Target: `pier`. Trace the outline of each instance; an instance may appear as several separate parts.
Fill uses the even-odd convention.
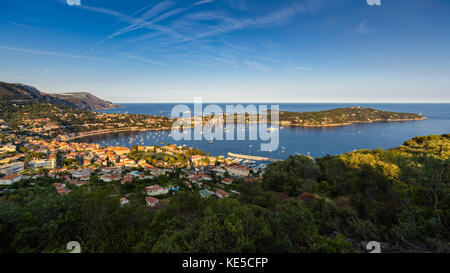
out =
[[[249,155],[236,154],[229,152],[228,151],[228,156],[238,158],[251,160],[258,161],[267,161],[272,162],[283,161],[279,159],[266,158],[266,157],[253,156]]]

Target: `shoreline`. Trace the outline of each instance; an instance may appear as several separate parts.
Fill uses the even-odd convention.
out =
[[[281,126],[286,127],[299,127],[310,128],[335,127],[339,127],[346,126],[354,124],[363,124],[381,122],[401,122],[416,121],[420,121],[428,119],[427,117],[421,117],[423,118],[411,119],[390,119],[388,120],[380,119],[368,121],[350,121],[345,123],[341,123],[318,125],[306,125],[290,124],[282,125],[278,123],[281,128]]]
[[[79,139],[81,139],[87,137],[101,135],[105,135],[124,132],[136,132],[157,131],[165,131],[170,130],[170,128],[164,127],[160,128],[133,128],[115,129],[101,130],[83,133],[83,134],[65,138],[58,136],[64,141],[73,141]]]
[[[116,129],[108,129],[89,132],[83,133],[83,134],[65,138],[63,139],[60,135],[61,140],[68,141],[72,141],[83,138],[92,136],[103,135],[125,132],[135,132],[158,131],[168,131],[172,129],[168,127],[154,128],[140,128],[128,127],[130,128]],[[416,121],[427,120],[426,116],[421,118],[413,119],[397,119],[385,120],[381,119],[368,121],[354,121],[343,123],[332,124],[310,125],[301,125],[291,124],[281,125],[281,123],[278,123],[279,127],[293,127],[314,128],[318,128],[341,127],[348,126],[354,124],[363,124],[379,122],[401,122]]]

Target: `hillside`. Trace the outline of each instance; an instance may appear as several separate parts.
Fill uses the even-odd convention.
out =
[[[282,126],[317,127],[323,127],[344,126],[356,123],[387,122],[410,121],[423,120],[427,118],[420,114],[396,112],[384,111],[371,108],[351,107],[311,112],[299,112],[279,111],[279,124]],[[266,122],[263,116],[259,116],[254,114],[245,113],[245,123],[253,123],[253,120],[258,120],[258,122]],[[271,111],[267,111],[267,121],[271,124]],[[208,116],[204,116],[204,123],[215,117],[210,115]],[[237,114],[234,114],[234,123],[240,122]],[[227,120],[228,114],[223,114],[223,120],[224,124]],[[194,122],[194,118],[192,118],[192,122]]]
[[[29,101],[46,102],[54,104],[58,104],[67,106],[72,107],[77,107],[71,103],[49,95],[41,92],[34,87],[22,84],[14,83],[10,83],[0,82],[0,101],[5,102],[17,103]]]
[[[418,114],[383,111],[371,108],[351,107],[346,108],[340,108],[323,111],[311,112],[301,112],[303,113],[280,111],[280,121],[281,125],[293,126],[314,127],[340,126],[353,124],[354,123],[367,123],[385,121],[383,122],[401,121],[422,120],[426,118]]]
[[[73,93],[49,94],[51,96],[61,100],[69,102],[74,105],[78,108],[84,110],[103,110],[120,107],[119,105],[111,103],[111,102],[103,100],[87,92],[75,92]]]
[[[119,106],[110,102],[102,100],[92,94],[83,92],[77,93],[51,94],[44,93],[38,90],[37,88],[23,84],[0,82],[0,101],[8,101],[13,103],[20,102],[30,101],[45,102],[67,106],[84,110],[103,110],[118,107]]]

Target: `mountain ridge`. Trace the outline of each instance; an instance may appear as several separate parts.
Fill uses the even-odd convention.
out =
[[[48,103],[64,105],[70,107],[79,109],[92,111],[103,110],[120,107],[121,106],[108,101],[103,100],[88,92],[77,92],[51,93],[43,92],[36,88],[36,87],[20,83],[8,83],[0,81],[0,100],[5,101],[16,102],[31,101],[48,102]]]

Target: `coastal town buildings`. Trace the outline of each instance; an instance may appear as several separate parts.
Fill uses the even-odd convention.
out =
[[[167,188],[162,188],[161,186],[157,185],[151,185],[153,186],[146,187],[146,189],[147,195],[152,196],[163,195],[168,193],[169,191],[169,189]]]
[[[120,189],[121,185],[126,189],[135,189],[130,184],[140,184],[136,189],[145,189],[147,206],[154,207],[163,200],[172,198],[170,192],[185,191],[194,191],[204,198],[212,196],[219,198],[225,198],[237,193],[237,186],[229,176],[249,179],[250,168],[223,157],[214,157],[206,156],[200,150],[198,154],[192,154],[191,148],[173,144],[160,147],[156,146],[110,147],[105,147],[95,144],[62,141],[57,139],[47,139],[10,133],[1,138],[16,148],[14,152],[3,153],[0,159],[0,185],[8,186],[21,180],[26,179],[36,180],[43,178],[47,181],[51,181],[57,194],[62,195],[70,194],[74,189],[88,185],[90,187],[111,184],[114,189]],[[119,201],[121,206],[130,203],[126,194]]]
[[[146,202],[147,206],[151,207],[155,207],[159,202],[159,199],[152,197],[148,196],[150,197],[146,197]]]
[[[1,178],[0,179],[0,185],[10,185],[21,180],[24,177],[21,175],[10,174],[10,175],[5,176]]]

